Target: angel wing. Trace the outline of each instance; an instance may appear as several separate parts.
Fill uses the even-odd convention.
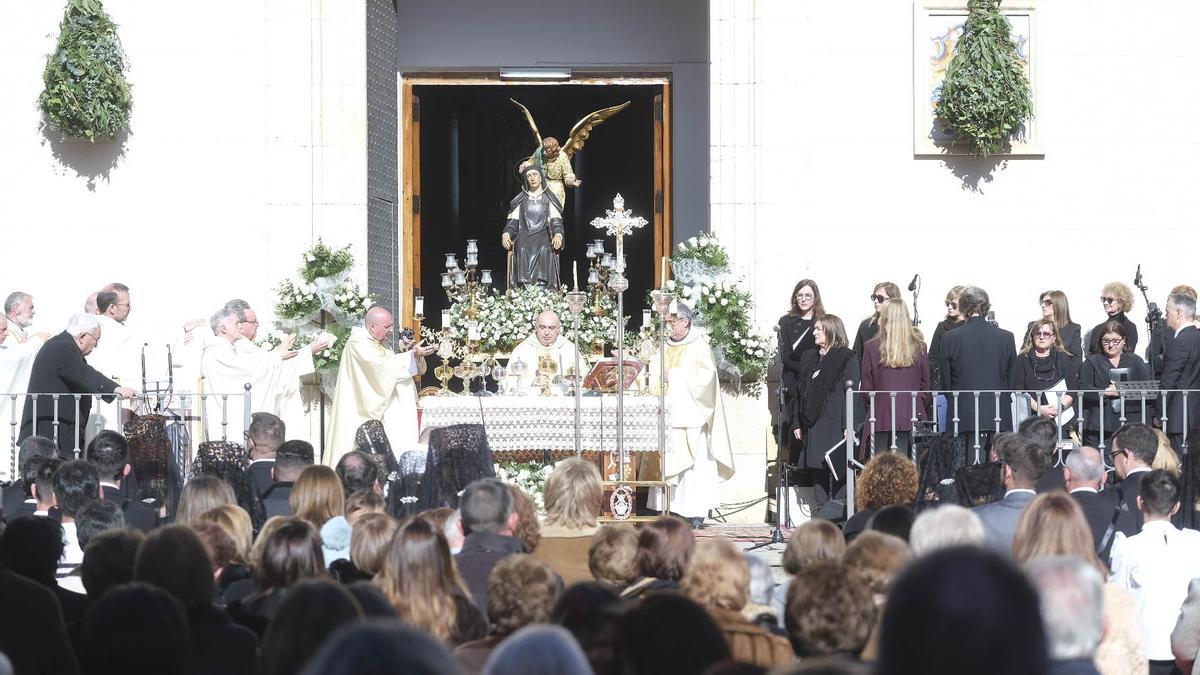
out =
[[[596,111],[589,114],[575,124],[571,130],[567,141],[561,148],[569,157],[582,148],[589,137],[592,129],[597,125],[612,117],[631,104],[630,100],[625,103]]]
[[[538,147],[540,147],[542,142],[542,138],[533,117],[528,108],[514,99],[510,98],[510,99],[516,106],[522,110],[537,140]]]

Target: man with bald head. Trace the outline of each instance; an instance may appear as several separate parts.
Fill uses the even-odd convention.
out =
[[[577,346],[562,335],[562,325],[559,317],[553,310],[546,310],[538,314],[534,322],[533,333],[513,349],[510,364],[520,360],[526,365],[526,371],[517,379],[521,392],[532,394],[539,393],[546,376],[538,374],[539,364],[546,357],[554,366],[556,375],[565,375],[575,373]],[[582,370],[586,364],[581,357],[578,361]]]
[[[1062,473],[1066,488],[1082,509],[1093,536],[1093,541],[1098,555],[1107,565],[1112,541],[1117,531],[1127,531],[1136,527],[1129,512],[1121,509],[1108,498],[1101,496],[1099,491],[1106,479],[1106,472],[1099,450],[1088,445],[1073,450],[1067,457]]]
[[[353,328],[342,353],[331,413],[324,463],[334,468],[344,454],[354,449],[355,434],[359,426],[370,419],[382,422],[393,452],[398,455],[416,444],[418,433],[415,377],[426,370],[425,358],[437,350],[433,347],[424,345],[423,341],[412,343],[401,341],[399,353],[393,352],[386,343],[394,328],[394,316],[385,308],[376,306],[369,309],[363,321],[364,325]]]

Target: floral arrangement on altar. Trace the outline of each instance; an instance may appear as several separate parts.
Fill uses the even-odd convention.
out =
[[[558,464],[543,464],[535,462],[499,462],[494,465],[495,477],[504,482],[513,484],[520,488],[533,499],[539,513],[545,513],[544,500],[544,491],[546,481]]]
[[[562,323],[564,337],[572,338],[572,316],[565,298],[566,286],[556,291],[532,285],[510,289],[504,293],[481,293],[475,303],[476,315],[474,319],[479,335],[479,350],[491,353],[508,353],[530,335],[537,315],[546,310],[553,310],[558,314]],[[609,294],[601,293],[598,305],[590,301],[581,312],[579,336],[580,350],[586,353],[588,345],[601,338],[608,342],[614,340],[615,302]],[[423,328],[423,333],[428,340],[448,337],[454,345],[455,356],[464,356],[463,348],[469,335],[468,301],[452,304],[450,311],[450,328],[437,331]]]
[[[326,333],[334,338],[332,345],[314,355],[314,364],[318,370],[335,373],[339,365],[342,348],[352,327],[359,324],[363,316],[373,303],[373,298],[351,279],[354,258],[349,245],[335,250],[319,239],[317,243],[302,254],[303,263],[298,269],[296,278],[282,280],[276,288],[275,312],[277,328],[268,330],[258,343],[264,347],[274,349],[292,332],[297,333],[291,349],[298,349],[308,346],[319,334]]]
[[[741,278],[730,271],[728,253],[714,234],[704,233],[679,244],[671,260],[674,279],[668,282],[668,289],[676,292],[678,299],[696,311],[696,323],[707,331],[719,371],[729,379],[741,381],[749,377],[748,391],[752,394],[759,392],[774,353],[773,340],[757,331],[750,319],[753,308],[753,301]]]

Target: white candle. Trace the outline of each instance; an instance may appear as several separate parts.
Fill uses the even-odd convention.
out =
[[[479,340],[479,330],[477,322],[470,322],[468,325],[468,340],[475,341]]]
[[[442,328],[447,329],[451,326],[451,313],[449,309],[443,309],[441,313],[442,323]]]
[[[573,283],[573,290],[577,291],[578,289],[577,261],[572,261]]]
[[[645,308],[642,312],[642,326],[647,328],[651,326],[651,310]]]
[[[424,316],[424,298],[420,295],[415,296],[414,311],[414,316]]]

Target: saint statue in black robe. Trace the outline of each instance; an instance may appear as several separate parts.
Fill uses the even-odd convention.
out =
[[[523,189],[510,203],[510,209],[502,236],[502,245],[512,252],[509,273],[509,286],[539,285],[545,287],[557,287],[559,283],[558,251],[562,248],[564,230],[562,216],[562,206],[556,196],[546,188],[544,172],[538,165],[529,165],[521,169]]]

